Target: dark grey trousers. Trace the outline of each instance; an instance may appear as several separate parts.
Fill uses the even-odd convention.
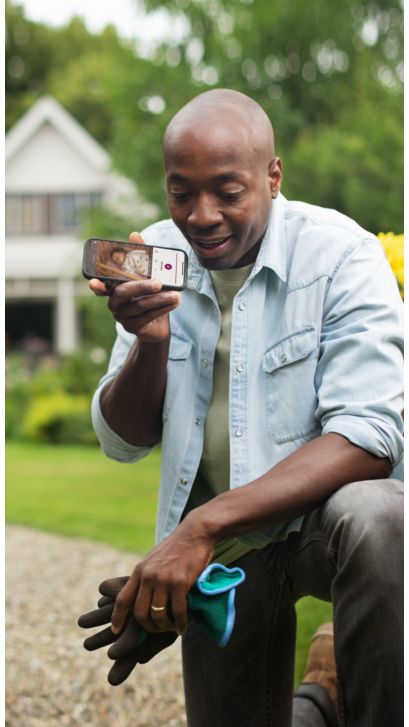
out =
[[[351,483],[338,490],[324,505],[306,516],[301,532],[291,534],[287,540],[247,554],[237,562],[246,571],[247,579],[236,592],[236,624],[229,644],[222,650],[205,636],[197,626],[191,626],[183,640],[183,664],[188,727],[325,727],[318,710],[308,699],[293,699],[294,656],[296,628],[295,603],[301,596],[310,595],[333,603],[334,634],[338,681],[338,705],[341,725],[345,727],[401,727],[403,723],[403,588],[403,484],[397,480],[390,479]]]

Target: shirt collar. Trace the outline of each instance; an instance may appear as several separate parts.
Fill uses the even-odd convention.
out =
[[[280,192],[276,198],[272,202],[270,216],[267,228],[261,244],[259,252],[256,260],[254,273],[263,267],[270,267],[278,276],[283,282],[287,281],[285,233],[284,210],[286,199]]]
[[[275,200],[272,201],[271,210],[268,225],[261,244],[259,252],[250,277],[252,277],[263,267],[270,267],[284,283],[287,279],[285,237],[284,210],[286,199],[280,192]],[[199,262],[191,247],[188,253],[188,288],[199,289],[203,284],[206,289],[212,287],[209,275],[204,275],[207,271]],[[208,292],[204,290],[200,292]]]

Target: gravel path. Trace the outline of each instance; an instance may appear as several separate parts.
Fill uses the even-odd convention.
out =
[[[111,688],[106,679],[110,663],[104,650],[88,653],[82,647],[83,635],[90,635],[76,625],[77,616],[96,607],[98,583],[110,576],[128,574],[136,561],[135,556],[100,544],[52,535],[16,526],[6,528],[6,725],[10,727],[47,727],[88,725],[102,727],[185,727],[179,642],[162,652],[148,664],[138,666],[123,685]]]

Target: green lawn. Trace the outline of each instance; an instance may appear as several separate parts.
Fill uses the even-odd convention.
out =
[[[140,553],[146,553],[154,544],[154,529],[159,478],[160,454],[157,450],[136,465],[119,464],[105,457],[97,447],[36,445],[11,442],[6,447],[6,514],[8,521],[70,536],[76,536],[88,538]]]
[[[6,451],[6,517],[9,522],[74,537],[84,537],[138,553],[145,553],[153,546],[157,495],[159,479],[160,453],[157,449],[148,457],[135,465],[123,465],[107,459],[98,448],[74,446],[51,446],[9,442]],[[310,639],[317,626],[324,621],[331,620],[331,605],[306,597],[297,604],[298,631],[297,648],[296,683],[301,678]]]

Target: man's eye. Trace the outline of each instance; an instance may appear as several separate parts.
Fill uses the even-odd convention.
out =
[[[220,192],[220,197],[224,200],[228,202],[233,202],[237,201],[240,197],[243,191],[239,190],[238,191]]]
[[[171,189],[170,193],[172,197],[173,198],[177,200],[183,200],[188,198],[189,194],[188,192],[184,191],[172,191]]]

